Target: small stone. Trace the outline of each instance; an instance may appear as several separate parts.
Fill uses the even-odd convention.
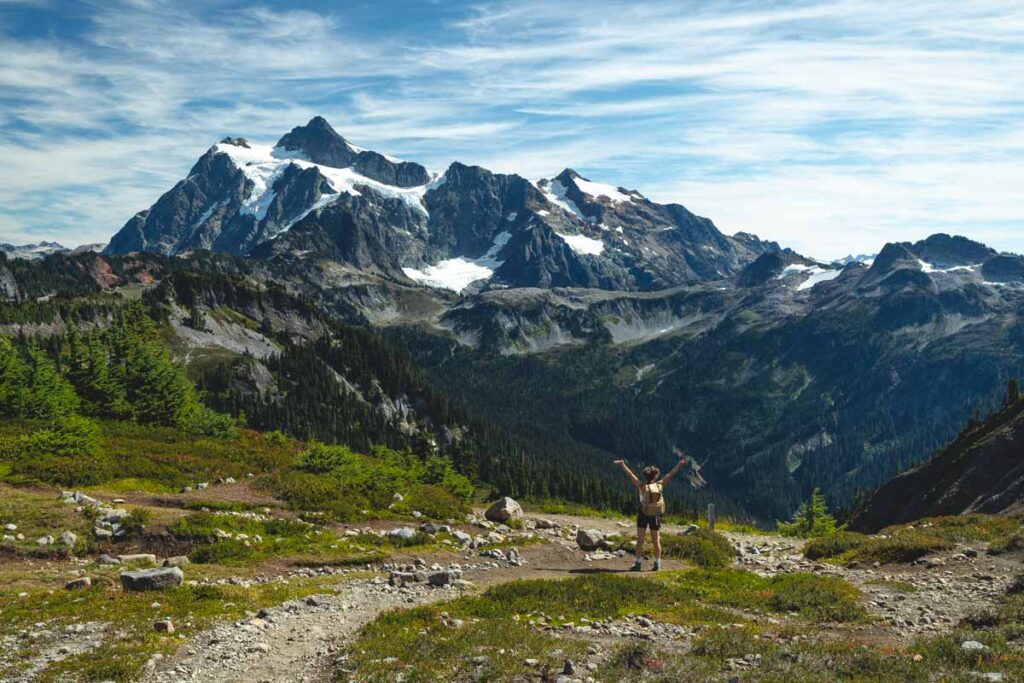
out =
[[[979,652],[983,651],[988,650],[988,647],[982,643],[977,641],[970,640],[962,642],[961,647],[963,650],[971,652]]]
[[[55,542],[51,535],[47,535],[40,537],[36,540],[36,545],[43,546],[51,545]]]
[[[16,524],[10,523],[8,523],[4,525],[4,530],[8,531],[9,532],[13,532],[17,531],[18,528]]]
[[[165,633],[169,635],[175,633],[175,628],[171,620],[168,619],[164,620],[158,620],[153,623],[153,628],[155,631]]]
[[[315,596],[310,595],[305,599],[305,603],[307,606],[316,607],[322,604],[321,600]]]
[[[65,585],[65,589],[70,590],[76,590],[92,587],[92,582],[90,577],[82,577],[68,581]]]
[[[575,668],[573,662],[570,660],[566,660],[563,667],[562,674],[570,676],[575,674]]]
[[[113,565],[117,565],[122,564],[120,560],[109,555],[104,553],[97,558],[97,562],[100,564]]]
[[[173,556],[165,559],[162,564],[163,567],[177,567],[190,565],[192,561],[186,556],[182,555],[180,556]]]
[[[524,660],[524,666],[531,667],[536,667],[538,664],[538,660],[533,658],[528,658]]]

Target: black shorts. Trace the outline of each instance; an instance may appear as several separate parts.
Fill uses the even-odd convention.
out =
[[[657,531],[661,529],[662,515],[646,515],[641,512],[639,512],[637,516],[637,525],[638,529],[643,529],[648,528]]]

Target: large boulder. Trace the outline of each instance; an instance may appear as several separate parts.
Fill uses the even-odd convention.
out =
[[[181,569],[177,567],[162,568],[134,571],[125,571],[120,573],[120,580],[125,591],[158,591],[181,585],[184,579],[184,575]]]
[[[604,534],[595,529],[581,529],[577,531],[576,541],[580,548],[585,551],[593,551],[599,549],[601,542],[605,540]]]
[[[520,505],[513,499],[509,497],[502,497],[496,501],[489,507],[485,513],[486,519],[497,523],[507,523],[512,520],[518,520],[523,518],[523,511]]]

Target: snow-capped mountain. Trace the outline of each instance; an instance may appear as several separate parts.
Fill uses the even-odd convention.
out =
[[[56,242],[40,241],[42,242],[20,245],[16,245],[8,243],[0,243],[0,251],[10,259],[20,259],[29,260],[40,259],[55,253],[59,253],[68,252],[67,248]]]
[[[267,258],[300,255],[328,258],[344,266],[400,282],[464,291],[473,282],[495,286],[574,286],[621,290],[651,290],[734,275],[764,252],[778,251],[779,246],[750,235],[725,236],[707,219],[696,216],[677,204],[660,205],[637,192],[590,181],[568,168],[554,178],[532,182],[515,174],[500,174],[455,162],[443,174],[350,144],[319,116],[304,126],[294,128],[272,146],[229,137],[209,149],[183,179],[148,209],[137,214],[112,238],[106,253],[121,254],[139,251],[174,254],[201,249]]]

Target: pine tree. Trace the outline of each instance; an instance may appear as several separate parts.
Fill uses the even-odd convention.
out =
[[[825,536],[835,533],[837,529],[836,519],[828,512],[824,497],[820,490],[816,487],[813,491],[810,500],[803,503],[794,515],[791,522],[777,522],[777,530],[784,535],[805,538]]]
[[[20,352],[8,337],[0,337],[0,414],[10,417],[23,416],[25,411],[25,405],[27,398],[27,366]]]
[[[30,348],[27,378],[27,393],[24,405],[24,417],[46,419],[50,420],[77,413],[80,407],[80,400],[71,384],[59,372],[55,363],[38,348]]]

